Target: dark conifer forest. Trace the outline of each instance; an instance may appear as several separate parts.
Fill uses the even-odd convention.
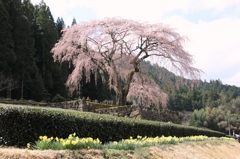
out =
[[[43,0],[37,5],[33,5],[30,0],[0,0],[0,20],[1,24],[0,39],[0,98],[54,102],[55,97],[60,97],[65,100],[70,100],[78,98],[87,97],[101,101],[112,98],[114,92],[98,78],[96,83],[94,73],[91,77],[91,82],[87,83],[82,77],[81,85],[79,85],[79,90],[70,96],[65,84],[69,75],[73,69],[71,63],[65,63],[54,62],[50,51],[61,36],[61,30],[65,27],[70,27],[65,25],[63,18],[54,19],[51,13],[51,10]],[[223,84],[220,79],[214,79],[209,82],[205,81],[195,81],[183,78],[174,74],[166,69],[158,66],[149,62],[144,62],[143,67],[148,69],[149,77],[155,80],[159,85],[162,91],[169,95],[167,109],[182,112],[191,112],[192,114],[189,121],[189,125],[208,128],[225,132],[228,132],[229,128],[239,131],[240,121],[240,88],[235,86],[227,85]],[[73,18],[73,26],[77,20]]]

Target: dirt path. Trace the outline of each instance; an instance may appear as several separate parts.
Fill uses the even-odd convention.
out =
[[[190,142],[183,143],[176,145],[163,145],[146,148],[137,149],[133,151],[114,151],[114,153],[109,151],[93,150],[88,150],[66,151],[61,151],[47,150],[43,151],[11,148],[0,148],[0,158],[3,159],[33,159],[31,158],[40,159],[61,159],[65,158],[94,159],[102,159],[107,158],[116,159],[120,158],[120,159],[124,158],[129,159],[146,159],[144,158],[151,159],[240,159],[240,144],[236,141],[217,141],[212,141]]]

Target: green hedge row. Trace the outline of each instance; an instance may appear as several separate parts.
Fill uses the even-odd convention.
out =
[[[43,102],[39,102],[28,100],[19,100],[7,98],[0,98],[0,103],[9,104],[18,105],[22,105],[37,106],[47,106],[48,104],[49,103]]]
[[[118,140],[129,138],[130,136],[135,137],[138,135],[152,137],[164,135],[165,136],[175,136],[179,137],[184,136],[198,135],[217,136],[215,137],[225,136],[225,134],[219,132],[203,129],[174,124],[153,121],[115,117],[113,116],[99,114],[69,111],[48,110],[37,108],[24,108],[6,107],[0,107],[0,138],[0,143],[9,146],[26,146],[26,144],[30,142],[34,143],[39,137],[44,135],[62,138],[66,138],[71,133],[75,132],[80,137],[86,137],[99,138],[102,142],[115,141],[120,141]]]

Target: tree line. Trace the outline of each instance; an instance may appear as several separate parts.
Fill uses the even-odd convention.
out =
[[[66,27],[63,18],[58,18],[55,23],[49,7],[43,1],[34,6],[30,0],[0,0],[0,10],[1,26],[2,26],[0,34],[0,97],[19,99],[29,99],[37,101],[49,101],[54,98],[54,96],[59,95],[68,99],[68,91],[66,90],[65,83],[72,70],[72,66],[68,63],[64,63],[54,62],[50,51],[54,45],[59,39],[61,36],[63,27]],[[81,93],[79,92],[72,96],[72,98],[83,94],[95,98],[107,98],[107,96],[103,94],[102,96],[96,94],[97,90],[104,86],[99,85],[98,89],[93,85],[86,84],[86,86],[84,85]],[[72,26],[77,21],[73,18]],[[88,86],[89,92],[84,88]]]
[[[227,133],[228,134],[230,129],[231,135],[233,129],[235,132],[240,133],[240,88],[235,86],[227,85],[222,83],[221,80],[210,80],[209,82],[203,81],[196,81],[185,79],[170,72],[164,68],[161,68],[155,65],[151,65],[149,61],[147,64],[149,68],[149,76],[157,81],[163,91],[167,92],[169,97],[167,105],[168,109],[184,113],[186,111],[192,112],[189,122],[190,125],[200,127],[204,127],[215,130]]]
[[[49,93],[54,93],[55,90],[61,92],[61,85],[56,86],[55,81],[60,82],[64,78],[63,70],[61,70],[57,63],[54,63],[49,52],[60,35],[58,32],[49,8],[43,1],[39,5],[33,6],[29,0],[19,1],[21,0],[0,0],[1,13],[1,20],[3,28],[1,31],[1,55],[0,59],[1,81],[8,79],[12,80],[0,86],[6,88],[1,91],[1,96],[9,98],[21,98],[41,100],[41,98]],[[57,73],[62,74],[63,76],[57,78]]]

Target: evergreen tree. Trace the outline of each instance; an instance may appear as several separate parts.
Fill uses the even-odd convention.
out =
[[[56,26],[58,34],[58,40],[62,35],[62,30],[65,26],[65,24],[63,18],[59,18],[59,16],[56,22]]]
[[[14,63],[16,59],[16,57],[14,53],[14,44],[12,36],[12,26],[9,14],[6,6],[8,6],[8,4],[4,4],[2,0],[0,0],[0,20],[1,24],[0,39],[0,71],[7,75],[10,74],[11,74],[12,66]]]
[[[72,26],[74,25],[77,24],[76,19],[74,17],[71,25]]]
[[[17,6],[16,11],[15,17],[13,23],[13,29],[14,43],[15,45],[14,50],[16,54],[17,58],[17,59],[14,65],[14,74],[19,80],[21,88],[16,91],[16,96],[18,99],[20,94],[20,98],[28,98],[29,95],[34,98],[38,99],[39,95],[40,96],[43,89],[41,83],[35,82],[40,80],[35,79],[38,75],[39,71],[36,65],[35,53],[34,44],[34,39],[32,33],[32,26],[31,24],[33,19],[29,18],[33,18],[30,13],[32,12],[33,7],[29,1],[24,1],[24,3],[19,6]],[[35,86],[30,83],[34,82]],[[36,90],[41,90],[38,92],[34,91]],[[25,90],[29,90],[27,91],[25,93]],[[28,14],[27,16],[24,14]],[[31,95],[36,94],[33,96]],[[38,87],[40,88],[35,88]]]
[[[12,15],[13,5],[13,1],[0,0],[0,11],[1,9],[0,19],[2,24],[1,27],[2,27],[0,35],[0,69],[7,78],[12,79],[8,81],[6,91],[7,92],[6,96],[7,98],[11,98],[11,90],[15,88],[17,82],[13,76],[12,72],[12,68],[14,63],[16,59],[16,56],[14,52],[14,43],[12,35],[12,28],[13,30],[12,23],[13,16]]]
[[[33,5],[30,0],[23,0],[22,3],[22,11],[23,15],[25,15],[28,19],[31,24],[31,28],[32,27],[33,21],[35,17],[34,14],[35,9]]]
[[[43,95],[44,97],[48,96],[50,92],[48,91],[53,90],[54,90],[53,85],[53,81],[56,81],[53,77],[54,67],[55,63],[53,61],[52,54],[51,56],[50,51],[57,40],[58,36],[56,27],[49,7],[42,1],[40,4],[35,6],[35,19],[34,23],[35,41],[35,45],[37,60],[37,65],[40,71],[42,79],[43,79],[45,89],[45,93]]]

